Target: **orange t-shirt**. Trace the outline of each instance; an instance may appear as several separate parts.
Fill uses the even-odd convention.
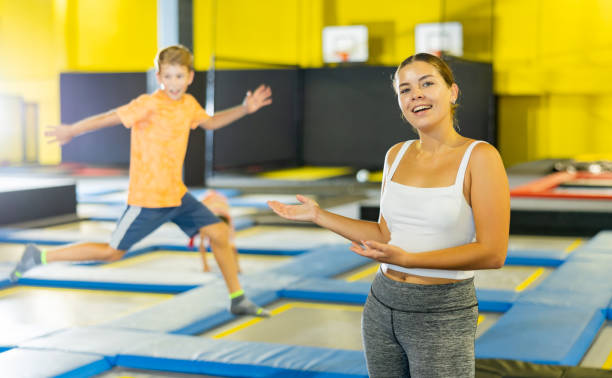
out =
[[[182,169],[187,147],[189,132],[210,117],[193,96],[186,94],[179,100],[172,100],[163,91],[159,90],[151,95],[142,95],[116,110],[124,126],[131,129],[131,148],[129,182],[128,205],[152,208],[180,206],[182,197],[188,190],[182,180]]]

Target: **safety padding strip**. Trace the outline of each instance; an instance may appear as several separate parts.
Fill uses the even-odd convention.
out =
[[[28,278],[24,278],[19,280],[20,285],[30,286],[47,287],[74,289],[104,290],[117,291],[123,291],[166,294],[178,294],[190,290],[200,285],[166,285],[144,284],[117,283],[109,282],[83,281],[51,280],[41,280]]]
[[[279,296],[283,298],[305,300],[313,300],[329,302],[337,302],[355,304],[365,304],[370,288],[371,284],[367,282],[351,282],[329,279],[311,279],[307,278],[290,285],[279,292]],[[519,296],[516,291],[502,290],[477,289],[476,292],[480,311],[493,312],[505,312],[512,306]]]
[[[612,279],[610,279],[612,270],[612,256],[590,255],[577,255],[549,274],[538,286],[535,290],[543,290],[547,289],[560,291],[575,292],[581,292],[588,296],[594,293],[606,293],[612,297]]]
[[[141,369],[146,368],[170,370],[177,372],[242,377],[280,377],[285,376],[342,378],[357,377],[368,377],[363,352],[355,351],[264,343],[243,342],[168,335],[163,338],[158,338],[154,344],[130,349],[118,355],[116,362],[118,366]]]
[[[612,297],[612,281],[609,276],[612,269],[612,255],[601,253],[602,249],[592,253],[593,247],[589,244],[575,250],[567,261],[548,275],[536,288],[521,293],[515,304],[490,328],[476,340],[476,357],[481,358],[494,358],[516,360],[545,364],[572,365],[578,364],[588,349],[609,314]],[[594,238],[600,241],[605,239],[599,235]]]
[[[9,278],[10,276],[11,271],[14,269],[15,263],[0,263],[0,289],[11,286],[13,284],[12,283]]]
[[[476,340],[476,358],[494,358],[518,360],[542,364],[565,365],[576,366],[588,349],[597,333],[605,321],[604,313],[600,309],[575,307],[556,306],[528,303],[517,303],[490,328]]]
[[[519,296],[519,293],[513,290],[501,290],[481,289],[477,288],[476,293],[479,311],[488,312],[507,312],[514,304]]]
[[[8,350],[16,347],[21,343],[41,337],[51,335],[55,333],[64,331],[63,327],[51,326],[53,325],[30,324],[15,323],[11,324],[0,325],[0,349]]]
[[[567,257],[567,252],[560,250],[524,250],[508,250],[505,264],[510,265],[522,265],[537,266],[556,267],[564,263]]]
[[[357,304],[364,304],[368,295],[371,284],[367,282],[348,282],[339,280],[318,278],[305,278],[286,287],[279,292],[279,296],[283,298],[306,300],[311,300]]]
[[[242,194],[242,193],[239,189],[223,188],[215,188],[214,190],[219,193],[228,198],[231,198],[236,197]],[[206,194],[206,193],[210,190],[205,188],[195,189],[191,189],[190,187],[189,191],[192,195],[198,199],[202,199]]]
[[[337,244],[335,245],[323,246],[316,248],[293,259],[288,262],[267,271],[267,274],[278,274],[298,276],[313,278],[329,278],[356,268],[363,266],[372,262],[372,260],[356,254],[349,250],[349,244]]]
[[[93,353],[105,355],[108,362],[119,367],[228,376],[247,376],[252,377],[267,376],[334,377],[367,377],[365,359],[362,352],[324,348],[285,345],[269,343],[245,342],[149,332],[117,329],[109,327],[98,326],[71,329],[23,343],[18,347],[23,348],[51,350],[61,349],[80,354]]]
[[[217,282],[179,294],[168,300],[143,310],[104,324],[105,326],[124,329],[150,331],[183,334],[193,334],[200,333],[215,327],[236,317],[229,312],[230,301],[224,282]],[[267,276],[267,280],[257,279],[252,276],[245,276],[241,281],[242,285],[248,298],[260,306],[264,306],[279,299],[277,293],[284,285],[291,283],[298,278],[293,277]]]
[[[55,287],[102,290],[113,290],[163,293],[180,293],[219,280],[220,275],[212,273],[169,271],[159,275],[159,270],[130,268],[116,269],[103,269],[93,266],[53,264],[43,267],[37,267],[27,272],[17,281],[21,285]]]
[[[108,370],[112,367],[106,359],[102,355],[90,354],[74,353],[62,351],[48,350],[38,350],[18,348],[14,348],[0,354],[0,371],[3,377],[44,377],[67,378],[87,377],[102,373]]]
[[[612,254],[612,231],[601,231],[595,236],[582,246],[577,249],[585,249],[598,250]]]

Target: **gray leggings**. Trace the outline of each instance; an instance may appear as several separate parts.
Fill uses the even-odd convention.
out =
[[[412,284],[395,281],[385,276],[379,271],[374,280],[364,308],[362,320],[362,335],[369,377],[411,377],[415,378],[432,377],[455,378],[475,377],[474,343],[478,314],[473,278],[450,284],[434,285],[424,285]]]

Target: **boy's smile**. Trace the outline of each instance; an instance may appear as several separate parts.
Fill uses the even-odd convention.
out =
[[[166,94],[170,98],[174,100],[180,100],[193,80],[194,74],[188,67],[177,64],[163,64],[157,74],[157,78],[161,88]]]

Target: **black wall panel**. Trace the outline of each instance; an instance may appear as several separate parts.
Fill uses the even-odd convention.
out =
[[[391,78],[394,68],[364,66],[358,67],[311,69],[305,71],[304,90],[304,162],[309,165],[344,165],[365,168],[373,168],[381,165],[388,148],[396,142],[416,137],[411,127],[402,121],[399,107],[391,85]]]
[[[257,168],[296,165],[344,165],[356,168],[380,169],[387,148],[400,141],[416,138],[413,128],[403,120],[391,82],[395,67],[370,66],[352,66],[316,69],[220,70],[215,71],[215,110],[219,111],[242,103],[247,90],[253,90],[263,82],[273,89],[273,104],[226,127],[214,132],[214,170]],[[65,73],[60,78],[62,123],[70,123],[124,104],[146,91],[146,73]],[[496,143],[494,100],[492,89],[492,68],[490,64],[469,62],[454,58],[447,58],[460,88],[457,115],[461,135]],[[129,166],[129,130],[122,127],[112,127],[81,136],[77,141],[63,147],[62,161],[101,165]],[[199,129],[191,133],[185,162],[184,179],[188,185],[204,184],[205,132]],[[206,102],[206,72],[197,72],[189,91],[205,108]]]
[[[146,93],[146,72],[136,73],[61,73],[60,78],[60,92],[61,122],[65,124],[73,123],[87,117],[110,110],[127,103],[141,94]],[[130,131],[122,126],[106,128],[82,135],[66,145],[62,147],[62,161],[98,165],[128,167],[130,150]]]
[[[215,111],[219,111],[242,103],[247,90],[253,90],[262,83],[269,85],[273,92],[273,103],[225,128],[214,132],[214,170],[263,165],[287,165],[299,163],[299,153],[300,147],[299,136],[300,120],[299,71],[290,69],[273,69],[268,70],[215,70]]]
[[[403,121],[391,81],[395,67],[362,66],[352,67],[309,69],[305,71],[304,88],[304,163],[312,165],[344,165],[360,168],[378,169],[382,167],[385,154],[389,147],[398,142],[417,137],[410,125]],[[457,59],[449,59],[449,63],[455,74],[455,78],[461,90],[457,116],[461,134],[472,138],[485,140],[495,144],[495,136],[492,85],[492,69],[490,64],[468,62]]]

